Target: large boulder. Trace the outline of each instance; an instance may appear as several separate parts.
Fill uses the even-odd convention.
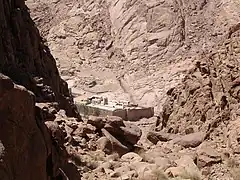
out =
[[[89,128],[91,124],[93,126],[97,129],[93,129],[97,132],[99,132],[107,138],[100,138],[97,143],[98,144],[98,148],[105,151],[105,152],[109,154],[109,153],[116,152],[122,155],[125,153],[134,149],[134,147],[140,138],[142,134],[142,132],[140,128],[133,124],[132,123],[124,122],[122,118],[113,116],[99,117],[90,116],[87,121]],[[109,142],[111,142],[111,146],[110,147]]]
[[[142,157],[137,154],[133,152],[130,152],[126,154],[121,157],[121,160],[124,162],[140,162],[144,159]]]
[[[0,74],[0,114],[1,118],[0,135],[0,179],[3,180],[15,179],[22,180],[30,180],[34,179],[39,180],[47,180],[47,177],[51,177],[52,165],[50,159],[51,139],[49,134],[43,131],[47,132],[45,126],[42,122],[35,118],[35,99],[34,95],[23,87],[15,84],[7,77]]]
[[[197,165],[200,169],[201,168],[208,166],[209,167],[213,165],[214,164],[220,163],[222,160],[221,155],[210,143],[206,142],[204,142],[198,147],[197,152]]]
[[[171,167],[166,170],[166,173],[171,177],[180,177],[186,179],[201,179],[201,173],[197,166],[196,165],[193,160],[190,156],[185,155],[180,158],[181,159],[176,160],[177,167]]]
[[[178,135],[169,133],[162,132],[150,131],[149,131],[147,135],[147,139],[153,143],[153,144],[157,144],[158,141],[169,141],[175,139],[177,136],[178,138]]]
[[[198,133],[193,133],[178,137],[172,140],[173,142],[174,143],[180,145],[184,147],[196,147],[200,145],[204,140],[206,136],[206,133],[204,132],[196,132]]]
[[[106,129],[102,129],[102,132],[111,143],[112,147],[112,152],[116,152],[121,155],[122,155],[128,152],[129,150],[129,148],[121,143],[121,142],[109,133]]]
[[[122,136],[123,136],[126,141],[134,145],[135,144],[137,143],[140,138],[142,134],[142,132],[140,128],[133,124],[132,124],[125,122],[124,121],[124,126],[121,126],[120,128],[123,132]]]
[[[97,142],[97,147],[98,149],[103,151],[108,154],[110,154],[112,151],[112,144],[110,140],[106,137],[102,137],[98,139]]]

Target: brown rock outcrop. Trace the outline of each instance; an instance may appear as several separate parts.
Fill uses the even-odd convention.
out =
[[[184,147],[196,147],[200,145],[204,140],[206,136],[206,133],[204,132],[196,132],[198,133],[193,133],[189,134],[179,137],[176,138],[172,140],[174,142],[172,143],[178,144]]]
[[[75,167],[68,163],[68,155],[64,145],[64,139],[65,135],[56,122],[52,121],[45,121],[44,116],[45,110],[35,105],[35,95],[22,86],[14,84],[11,79],[0,73],[0,113],[1,117],[0,136],[0,180],[7,180],[13,179],[22,180],[30,180],[34,179],[39,180],[47,180],[68,177],[73,177],[72,172],[78,176],[74,178],[81,177]]]
[[[184,79],[182,84],[168,92],[168,100],[165,104],[162,117],[163,121],[162,126],[169,131],[177,133],[186,134],[186,129],[195,126],[197,131],[209,132],[207,133],[210,134],[218,128],[223,128],[228,124],[229,120],[236,120],[239,115],[239,83],[238,84],[239,75],[238,71],[240,67],[238,58],[240,57],[239,48],[239,31],[237,31],[228,39],[225,40],[216,47],[213,52],[206,53],[201,55],[201,61],[197,62],[195,68],[189,71],[189,72]]]
[[[34,95],[28,91],[24,87],[16,85],[7,77],[0,74],[0,111],[1,119],[0,134],[1,148],[0,173],[0,179],[3,180],[17,179],[20,180],[30,180],[34,179],[39,180],[46,180],[49,174],[46,170],[51,170],[51,166],[47,160],[51,153],[49,145],[51,146],[50,136],[49,135],[44,128],[44,124],[38,119],[35,120]]]
[[[7,180],[13,179],[22,180],[34,180],[67,179],[70,173],[74,172],[80,176],[76,169],[72,168],[67,161],[67,153],[63,145],[64,141],[64,135],[57,123],[52,122],[55,118],[57,111],[53,108],[49,111],[45,108],[43,103],[51,103],[52,105],[65,110],[67,115],[76,117],[80,119],[80,117],[76,110],[67,87],[67,83],[62,80],[59,75],[54,58],[51,55],[50,51],[44,43],[38,31],[30,17],[28,10],[24,0],[14,0],[8,1],[0,0],[0,70],[0,130],[0,180]],[[35,106],[36,101],[40,104]]]
[[[173,140],[173,142],[185,147],[195,147],[199,145],[204,141],[210,143],[216,152],[205,148],[203,152],[198,154],[197,162],[199,167],[205,167],[206,175],[208,179],[230,179],[229,176],[233,176],[226,173],[220,174],[218,169],[221,169],[225,172],[229,171],[230,167],[226,167],[222,162],[221,156],[217,153],[229,152],[225,161],[231,161],[233,158],[235,166],[240,163],[239,148],[239,106],[240,108],[239,99],[240,85],[239,81],[240,77],[239,71],[240,67],[239,61],[240,55],[239,47],[240,35],[239,29],[234,28],[234,26],[227,35],[219,44],[215,45],[213,49],[206,51],[199,56],[199,61],[196,62],[195,68],[189,71],[185,78],[183,80],[182,84],[168,91],[168,99],[163,107],[162,120],[160,127],[163,131],[182,135],[181,137]],[[209,173],[206,171],[208,166],[214,169]]]
[[[16,83],[25,87],[36,95],[36,102],[58,102],[61,109],[65,109],[68,116],[78,116],[78,114],[75,110],[72,99],[67,88],[67,83],[60,78],[56,65],[56,63],[49,50],[40,36],[38,30],[29,15],[27,6],[25,4],[24,0],[5,1],[1,0],[0,3],[0,19],[1,23],[0,30],[0,53],[1,57],[0,66],[0,72],[8,76]]]
[[[108,153],[116,152],[121,155],[125,154],[125,153],[134,149],[134,145],[137,143],[140,138],[142,134],[142,132],[140,128],[133,124],[125,122],[119,117],[112,116],[102,117],[96,117],[92,116],[88,118],[88,123],[96,127],[96,132],[100,132],[100,134],[102,134],[108,139],[99,139],[98,144],[98,148],[103,150]],[[111,146],[109,144],[110,142]]]

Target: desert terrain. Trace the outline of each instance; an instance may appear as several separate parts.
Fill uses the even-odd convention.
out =
[[[0,0],[0,34],[0,115],[0,179],[7,180],[13,179],[20,180],[186,180],[240,180],[240,111],[240,0],[74,0],[18,0],[6,1]],[[154,116],[150,118],[143,118],[137,121],[129,121],[116,116],[81,116],[76,105],[76,99],[84,99],[95,95],[118,101],[126,101],[146,107],[154,107]]]

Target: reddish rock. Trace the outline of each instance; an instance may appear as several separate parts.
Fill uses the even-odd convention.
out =
[[[84,137],[88,134],[92,134],[95,133],[96,128],[90,124],[87,124],[79,123],[77,128],[76,128],[72,134],[75,135]]]
[[[47,125],[48,130],[51,135],[52,139],[58,143],[59,145],[63,146],[64,142],[64,136],[65,138],[63,131],[62,131],[57,123],[57,122],[52,121],[49,121],[45,122],[46,127]]]
[[[40,36],[38,31],[34,23],[30,17],[27,7],[24,0],[16,0],[8,1],[0,0],[0,14],[2,25],[0,29],[1,34],[0,39],[0,52],[1,56],[0,67],[0,72],[11,78],[16,83],[25,87],[36,95],[36,102],[58,102],[60,108],[65,109],[68,116],[74,116],[80,118],[73,103],[73,101],[68,89],[67,83],[61,79],[57,68],[56,63],[47,46],[45,46],[43,40]],[[3,85],[10,88],[7,84]]]
[[[227,133],[228,139],[227,138],[228,143],[226,144],[228,144],[228,148],[234,153],[239,154],[240,152],[239,146],[240,136],[240,122],[239,118],[234,121],[230,122],[228,128],[228,135]]]
[[[7,84],[9,85],[5,86],[0,86],[1,91],[0,96],[0,114],[1,118],[0,135],[0,159],[1,157],[0,166],[0,179],[6,180],[11,179],[26,180],[30,180],[34,179],[39,180],[47,180],[47,178],[50,174],[46,170],[48,167],[50,171],[52,167],[48,162],[49,150],[48,146],[51,146],[51,142],[47,144],[50,138],[48,134],[43,133],[44,129],[40,128],[45,126],[43,123],[35,119],[34,95],[28,91],[24,88],[14,84],[9,78],[0,74],[0,85]],[[9,171],[9,167],[13,168]],[[48,135],[48,137],[44,136]]]
[[[137,154],[133,152],[128,152],[130,153],[124,154],[121,158],[121,160],[124,162],[140,162],[144,159],[141,157]]]
[[[105,119],[105,123],[108,124],[113,127],[117,127],[124,126],[123,119],[119,117],[115,116],[107,116]]]
[[[81,177],[76,167],[73,163],[66,163],[62,168],[62,173],[65,174],[66,178],[67,176],[67,180],[80,180],[81,178]]]
[[[105,124],[104,119],[103,117],[89,116],[87,122],[87,123],[92,125],[96,127],[98,129],[99,129],[103,128]]]
[[[102,150],[103,151],[108,154],[110,154],[112,151],[112,145],[109,139],[105,137],[102,137],[97,140],[97,145],[98,149]]]
[[[126,137],[125,140],[130,143],[134,145],[137,143],[140,138],[142,134],[142,132],[140,128],[133,124],[128,123],[124,122],[124,126],[122,126],[119,128],[123,131],[123,135],[121,136]]]
[[[164,132],[160,132],[150,131],[149,133],[148,131],[147,138],[147,139],[153,143],[153,144],[157,144],[158,141],[168,141],[172,140],[177,137],[179,136],[175,134],[166,133]]]
[[[218,163],[222,161],[221,154],[217,152],[217,150],[212,147],[210,143],[205,142],[203,143],[198,147],[197,154],[197,164],[199,168],[202,168],[207,166],[209,167],[213,165],[214,164]]]
[[[113,146],[112,148],[108,148],[104,147],[109,143],[106,140],[102,139],[99,140],[98,143],[102,144],[101,148],[99,149],[105,149],[106,152],[117,152],[121,154],[124,152],[127,152],[134,149],[134,145],[137,143],[140,138],[142,134],[142,132],[140,128],[133,124],[125,122],[123,122],[122,118],[113,116],[102,117],[98,117],[90,116],[87,122],[88,123],[97,128],[94,130],[98,133],[101,129],[102,134],[108,138],[108,140],[115,144],[116,147],[121,149],[123,150],[116,150]],[[95,128],[91,128],[92,130]]]
[[[0,0],[0,19],[1,23],[0,30],[0,53],[1,57],[0,64],[0,115],[1,119],[0,126],[0,179],[3,180],[15,179],[20,180],[37,180],[64,179],[64,172],[61,171],[61,167],[66,164],[66,152],[63,145],[65,136],[57,124],[51,121],[55,119],[55,115],[60,108],[64,109],[67,115],[80,118],[67,87],[67,83],[60,78],[56,63],[47,46],[45,46],[34,23],[31,19],[24,0],[14,0],[8,1]],[[56,109],[48,108],[48,103],[60,106]],[[35,107],[36,102],[40,103]],[[46,121],[47,126],[42,122]]]
[[[200,145],[204,140],[206,136],[206,133],[204,132],[196,132],[198,133],[193,133],[179,137],[176,138],[172,140],[175,144],[178,144],[184,147],[196,147]]]
[[[120,141],[110,134],[107,130],[103,129],[102,128],[102,132],[111,143],[112,147],[112,151],[115,152],[116,152],[121,155],[122,155],[128,152],[129,151],[128,147],[127,147],[120,142]]]

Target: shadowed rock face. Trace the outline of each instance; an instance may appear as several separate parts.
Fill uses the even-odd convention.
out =
[[[14,84],[12,80],[0,73],[0,114],[1,118],[0,135],[0,180],[7,180],[13,179],[22,180],[30,180],[34,179],[39,180],[45,180],[61,178],[68,176],[80,179],[80,176],[75,167],[67,162],[67,152],[63,144],[64,142],[64,134],[55,121],[44,121],[42,108],[35,106],[35,95],[22,86]],[[73,173],[75,174],[68,174]]]
[[[50,148],[46,148],[51,146],[51,140],[49,144],[50,137],[47,133],[43,134],[44,129],[44,125],[40,121],[36,123],[35,116],[34,95],[21,86],[16,85],[7,77],[0,74],[0,114],[1,118],[0,125],[1,123],[0,130],[0,180],[20,179],[18,180],[29,180],[34,179],[39,180],[43,180],[47,179],[47,170],[46,172],[47,163],[46,159],[50,153]]]
[[[26,6],[24,0],[0,0],[0,180],[7,180],[13,179],[22,180],[38,180],[61,179],[69,173],[63,173],[66,169],[70,172],[76,172],[75,169],[71,169],[66,160],[66,152],[62,142],[57,136],[64,136],[58,126],[58,124],[44,123],[45,119],[41,108],[35,106],[35,102],[58,102],[59,107],[66,110],[66,115],[79,117],[69,93],[66,82],[61,79],[58,72],[54,58],[51,55],[49,50],[44,44],[40,36],[38,31],[30,17]]]
[[[0,72],[8,76],[16,83],[22,85],[36,94],[36,102],[58,102],[61,108],[65,109],[68,116],[77,116],[77,114],[72,104],[73,104],[72,100],[70,97],[67,85],[60,77],[56,65],[55,61],[50,52],[47,46],[45,46],[34,23],[29,16],[28,10],[23,0],[18,0],[6,1],[0,0],[0,23],[1,21],[0,32],[1,35],[0,40]]]

